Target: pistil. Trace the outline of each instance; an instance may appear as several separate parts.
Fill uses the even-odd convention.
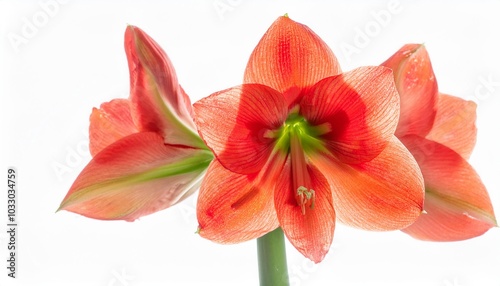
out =
[[[290,154],[292,166],[292,188],[296,191],[295,196],[297,204],[301,207],[302,214],[305,215],[306,207],[313,208],[315,199],[315,191],[306,186],[311,186],[311,179],[309,173],[304,151],[302,147],[301,138],[304,131],[300,122],[295,124],[290,127]]]

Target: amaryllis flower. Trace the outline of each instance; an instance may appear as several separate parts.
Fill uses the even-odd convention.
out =
[[[438,92],[438,88],[427,51],[423,45],[409,44],[403,47],[382,65],[393,69],[396,83],[401,99],[401,115],[396,134],[415,157],[423,173],[425,184],[425,197],[424,212],[416,222],[403,231],[418,239],[438,241],[451,241],[467,239],[480,235],[497,224],[490,199],[486,190],[478,175],[467,161],[476,142],[475,111],[476,107],[475,103]]]
[[[132,221],[140,217],[166,208],[181,201],[197,189],[206,170],[213,157],[198,135],[191,115],[192,111],[189,98],[178,83],[174,69],[168,57],[158,44],[139,28],[130,25],[125,31],[125,48],[128,60],[130,73],[130,99],[116,99],[101,105],[100,109],[94,109],[90,118],[90,148],[93,158],[77,178],[59,208],[93,218],[109,220],[118,219]]]
[[[285,16],[278,18],[265,34],[251,55],[245,74],[244,84],[215,93],[194,104],[196,123],[202,137],[217,158],[210,166],[201,187],[197,207],[200,236],[221,243],[235,243],[257,238],[280,226],[291,243],[307,257],[316,262],[321,261],[329,250],[333,237],[336,218],[349,225],[370,230],[392,230],[404,228],[415,221],[423,207],[423,182],[418,166],[409,152],[394,136],[399,112],[399,100],[391,70],[383,67],[363,67],[343,74],[334,55],[324,42],[306,26],[295,22]]]

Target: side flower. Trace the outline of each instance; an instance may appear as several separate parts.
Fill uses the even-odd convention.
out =
[[[217,158],[210,166],[201,187],[197,207],[197,214],[201,236],[220,243],[235,243],[257,238],[280,226],[291,243],[304,255],[315,262],[320,262],[329,250],[333,237],[336,219],[353,226],[370,230],[394,230],[406,227],[415,221],[423,209],[423,180],[417,164],[409,152],[394,135],[399,114],[399,98],[390,69],[382,67],[363,67],[343,74],[334,55],[325,43],[307,27],[286,17],[277,18],[253,51],[246,69],[244,84],[215,93],[194,104],[196,122],[201,136]]]
[[[157,43],[139,28],[132,26],[128,26],[125,33],[125,46],[130,74],[130,95],[128,99],[116,99],[101,105],[100,109],[94,108],[90,118],[90,150],[93,158],[78,176],[61,204],[59,210],[66,210],[92,218],[106,220],[123,220],[132,221],[142,216],[156,212],[178,203],[197,190],[213,156],[198,135],[192,117],[192,111],[189,98],[178,83],[174,68],[166,54]]]
[[[425,197],[424,212],[415,223],[402,230],[415,238],[434,241],[451,241],[462,240],[478,236],[497,224],[492,205],[488,193],[479,176],[467,161],[472,151],[476,141],[475,113],[476,107],[475,103],[438,92],[437,83],[427,51],[423,45],[409,44],[404,46],[386,61],[382,65],[393,69],[396,85],[401,98],[401,115],[396,134],[414,156],[423,174],[425,185]]]

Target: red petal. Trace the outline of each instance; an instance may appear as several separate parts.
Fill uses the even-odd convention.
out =
[[[280,17],[275,21],[264,35],[252,53],[245,71],[244,83],[260,83],[271,87],[285,94],[290,90],[291,102],[300,90],[300,89],[314,84],[323,78],[335,75],[340,74],[341,70],[338,62],[334,54],[322,39],[306,26],[296,22],[285,16],[286,17]]]
[[[383,67],[362,67],[338,76],[326,78],[311,88],[303,98],[301,104],[301,112],[312,126],[327,126],[331,131],[321,136],[322,141],[326,143],[328,149],[341,161],[348,164],[355,164],[371,160],[381,152],[392,138],[396,127],[399,113],[399,98],[394,83],[391,70]]]
[[[191,105],[188,97],[178,83],[174,68],[167,55],[156,42],[140,29],[133,26],[128,26],[125,33],[125,48],[129,64],[131,89],[130,94],[130,99],[132,103],[132,116],[140,130],[157,132],[165,137],[165,142],[170,144],[203,147],[201,140],[197,136],[191,114]]]
[[[488,194],[478,175],[470,165],[457,153],[443,145],[417,136],[408,136],[401,139],[416,158],[424,177],[426,189],[425,208],[426,213],[422,214],[416,222],[403,231],[418,239],[438,241],[449,241],[462,240],[478,236],[482,234],[492,227],[497,225],[492,205]]]
[[[438,90],[437,84],[428,53],[423,45],[419,44],[408,44],[403,47],[386,61],[382,65],[393,69],[396,85],[401,98],[401,112],[400,119],[396,133],[396,136],[401,137],[407,134],[415,134],[425,136],[430,130],[433,124],[436,111],[437,98]]]
[[[423,208],[424,190],[423,180],[417,164],[406,148],[394,137],[380,155],[371,161],[357,165],[347,165],[332,161],[322,156],[311,156],[311,160],[322,172],[329,182],[332,189],[333,199],[336,214],[340,221],[349,225],[370,230],[395,230],[403,228],[414,222],[421,213]]]
[[[133,122],[130,111],[130,102],[126,99],[115,99],[109,102],[101,104],[100,109],[94,108],[90,117],[90,122],[89,135],[90,139],[89,146],[90,151],[93,156],[109,145],[130,134],[139,132]]]
[[[181,198],[185,198],[185,193],[200,181],[204,171],[213,157],[209,152],[190,148],[182,148],[165,145],[161,136],[151,131],[129,135],[110,145],[97,154],[78,176],[61,204],[60,209],[77,213],[91,218],[107,220],[123,220],[132,221],[138,218],[164,209],[178,202]]]
[[[476,104],[472,101],[467,101],[460,98],[444,94],[439,94],[439,97],[436,116],[433,127],[430,132],[426,137],[428,139],[442,144],[450,148],[461,155],[465,159],[469,158],[476,142],[477,129],[475,125],[476,115]]]
[[[297,203],[295,196],[297,190],[293,187],[291,174],[292,173],[290,158],[285,165],[283,172],[278,181],[275,190],[274,199],[279,222],[288,239],[296,249],[308,258],[317,263],[321,262],[329,250],[333,239],[335,224],[335,212],[333,206],[331,191],[327,181],[323,175],[313,166],[309,165],[307,169],[311,179],[312,186],[308,186],[315,191],[315,200],[313,208],[306,208],[304,215],[301,208]]]
[[[243,174],[250,174],[259,172],[267,161],[272,151],[274,138],[266,136],[267,132],[277,129],[282,125],[286,118],[287,110],[283,96],[278,92],[266,86],[254,84],[247,84],[218,92],[195,103],[194,108],[196,115],[196,122],[200,133],[205,142],[213,151],[222,165],[231,171]]]
[[[278,224],[273,202],[273,191],[269,184],[261,184],[260,178],[253,175],[242,175],[231,172],[226,169],[216,160],[211,163],[201,186],[197,204],[197,214],[200,230],[199,232],[201,236],[210,240],[221,243],[237,243],[257,238],[277,228]],[[271,171],[269,180],[273,181],[274,177]]]

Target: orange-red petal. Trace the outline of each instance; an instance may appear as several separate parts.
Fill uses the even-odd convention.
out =
[[[497,225],[492,205],[488,194],[478,175],[462,156],[444,145],[416,136],[408,136],[401,139],[416,158],[424,176],[426,191],[424,212],[416,222],[403,231],[418,239],[437,241],[451,241],[462,240],[478,236],[482,234],[492,227]]]
[[[167,55],[155,41],[139,28],[132,26],[128,26],[125,33],[125,46],[130,72],[130,100],[132,104],[132,115],[135,123],[141,131],[150,131],[159,133],[165,138],[165,142],[169,144],[203,147],[202,142],[197,136],[192,118],[191,104],[188,97],[178,83],[177,77],[173,66]]]
[[[320,139],[334,156],[344,163],[351,164],[357,164],[371,160],[381,152],[392,138],[397,125],[397,121],[399,114],[399,97],[395,88],[391,70],[384,67],[363,67],[340,75],[323,79],[306,92],[300,104],[300,112],[312,126],[321,126],[329,131],[322,135]]]
[[[433,127],[426,137],[428,139],[442,144],[450,148],[461,155],[463,158],[468,159],[471,154],[476,142],[477,129],[475,125],[476,115],[476,105],[473,101],[469,101],[449,95],[440,93],[439,95],[437,107],[437,112]]]
[[[329,250],[333,239],[335,224],[335,213],[333,205],[331,191],[327,181],[318,169],[311,165],[307,165],[307,171],[311,180],[311,186],[307,186],[314,191],[314,204],[306,208],[304,214],[296,199],[296,191],[292,183],[292,171],[290,159],[288,159],[283,170],[283,172],[276,184],[276,188],[274,194],[274,200],[279,222],[288,239],[296,249],[308,258],[316,263],[321,262]]]
[[[215,159],[209,167],[200,189],[197,205],[197,216],[199,224],[199,234],[205,238],[220,243],[237,243],[257,238],[277,228],[278,222],[274,206],[272,185],[262,184],[261,177],[254,175],[243,175],[228,171]],[[277,172],[267,174],[271,182]]]
[[[438,90],[437,82],[432,67],[429,56],[424,46],[420,44],[408,44],[403,47],[386,61],[381,65],[393,69],[396,85],[401,98],[401,113],[397,130],[396,131],[396,136],[401,137],[407,134],[415,134],[425,136],[429,132],[433,125],[436,109]]]
[[[264,35],[254,50],[251,55],[245,71],[244,83],[260,83],[271,87],[285,94],[289,98],[289,102],[294,100],[302,88],[313,85],[321,79],[342,73],[339,64],[334,54],[322,39],[306,26],[296,22],[285,16],[278,18],[271,26]]]
[[[318,167],[330,183],[336,215],[342,223],[356,227],[369,230],[395,230],[403,228],[414,222],[423,210],[424,184],[421,173],[413,157],[400,141],[394,137],[381,154],[371,161],[357,165],[348,165],[333,161],[321,155],[309,157],[314,165]]]
[[[97,154],[82,171],[75,181],[61,204],[60,209],[77,213],[92,218],[106,220],[123,220],[132,221],[138,218],[164,209],[180,201],[200,180],[213,157],[210,152],[191,148],[183,148],[165,145],[161,136],[153,132],[142,132],[127,136],[110,145]]]
[[[139,132],[133,122],[130,110],[130,102],[126,99],[115,99],[111,101],[101,104],[100,109],[94,108],[90,117],[89,138],[89,147],[91,155],[94,156],[103,149],[109,145],[130,134]]]
[[[267,161],[273,148],[274,139],[269,134],[280,127],[286,119],[287,113],[286,104],[282,94],[266,86],[257,84],[246,84],[218,92],[195,103],[194,108],[196,116],[196,122],[201,136],[223,166],[232,171],[243,174],[250,174],[259,172]]]

